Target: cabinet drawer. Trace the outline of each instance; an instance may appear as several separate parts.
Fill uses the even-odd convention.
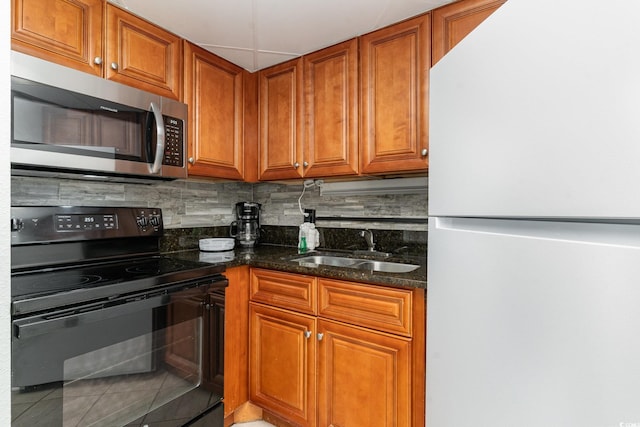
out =
[[[412,294],[411,290],[371,285],[358,284],[327,279],[318,279],[319,298],[318,311],[319,316],[381,331],[412,337]]]
[[[316,313],[316,280],[313,276],[309,276],[258,269],[251,269],[251,276],[250,297],[252,301],[261,302],[267,304],[300,312],[315,315]]]

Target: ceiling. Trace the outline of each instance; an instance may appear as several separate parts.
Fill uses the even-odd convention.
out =
[[[172,0],[109,0],[114,3],[250,71],[255,71],[337,43],[422,13],[454,0],[183,0],[179,2]]]

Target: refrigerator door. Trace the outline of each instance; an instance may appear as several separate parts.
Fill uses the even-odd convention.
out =
[[[588,8],[583,0],[508,0],[431,69],[430,78],[429,216],[549,217],[600,218],[640,218],[640,197],[634,196],[631,185],[640,182],[640,54],[640,33],[637,29],[637,18],[640,14],[640,1],[588,2]]]
[[[432,427],[511,426],[526,427],[557,426],[603,427],[640,425],[640,225],[432,217],[429,224],[427,360],[427,425]]]

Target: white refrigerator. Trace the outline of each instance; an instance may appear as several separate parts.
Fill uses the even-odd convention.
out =
[[[512,426],[640,427],[640,29],[640,3],[636,0],[509,0],[431,69],[430,93],[430,140],[426,392],[427,427]]]

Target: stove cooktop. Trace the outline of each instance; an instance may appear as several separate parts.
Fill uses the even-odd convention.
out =
[[[183,281],[201,279],[206,280],[208,276],[218,275],[224,271],[224,265],[211,264],[178,259],[159,255],[143,258],[83,265],[72,267],[49,269],[16,273],[12,275],[12,311],[15,315],[108,298],[109,299],[130,293],[153,289]]]

